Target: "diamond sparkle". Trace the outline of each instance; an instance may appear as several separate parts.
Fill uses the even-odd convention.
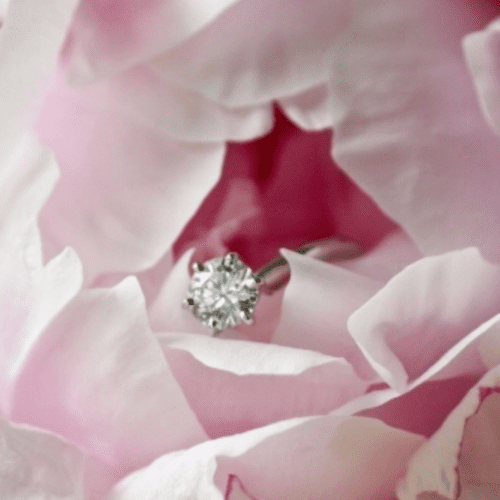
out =
[[[222,330],[234,327],[242,323],[253,324],[252,315],[259,296],[258,286],[260,281],[250,268],[243,263],[235,253],[229,253],[222,257],[215,258],[200,264],[196,262],[193,266],[193,274],[184,304],[188,306],[196,317],[206,326],[215,330]]]

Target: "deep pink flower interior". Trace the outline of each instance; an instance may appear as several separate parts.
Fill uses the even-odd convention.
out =
[[[331,157],[332,132],[328,130],[317,132],[305,132],[293,125],[276,106],[274,130],[263,138],[248,143],[230,143],[228,149],[220,181],[210,193],[176,242],[174,249],[177,258],[192,245],[203,247],[210,230],[227,222],[232,218],[243,217],[245,211],[257,213],[244,221],[236,231],[226,237],[224,242],[228,249],[235,251],[253,268],[258,268],[277,255],[280,247],[295,248],[305,243],[327,237],[337,236],[356,241],[368,250],[397,226],[385,215],[373,201],[340,170]],[[240,190],[231,188],[236,179],[245,179],[248,185],[253,186],[256,194],[253,198]],[[203,257],[209,257],[210,249],[203,248]],[[249,199],[245,207],[240,201]]]

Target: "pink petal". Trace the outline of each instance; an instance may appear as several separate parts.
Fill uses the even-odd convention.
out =
[[[333,123],[331,110],[332,102],[332,97],[327,84],[322,84],[293,96],[282,98],[279,102],[284,112],[291,121],[304,130],[320,130],[331,127]]]
[[[34,234],[37,219],[40,211],[53,189],[58,176],[58,171],[54,156],[48,148],[41,146],[35,136],[27,133],[18,138],[11,155],[3,160],[0,172],[0,229],[3,235],[0,239],[1,251],[5,253],[12,253],[13,258],[24,250],[23,245],[29,244],[31,251],[30,259],[26,264],[26,269],[32,272],[40,269],[42,265],[40,242],[38,236]]]
[[[0,322],[2,329],[0,352],[2,361],[0,371],[0,406],[5,414],[10,412],[12,393],[17,373],[27,361],[31,350],[41,332],[79,291],[82,283],[81,265],[75,253],[68,248],[43,267],[41,247],[36,221],[41,207],[49,195],[57,176],[57,169],[52,153],[39,145],[32,136],[28,135],[20,140],[9,162],[5,163],[0,175],[0,258],[5,264],[0,271],[1,292],[0,297]]]
[[[160,259],[156,264],[156,265],[142,272],[137,273],[136,276],[140,284],[145,297],[146,303],[150,304],[158,294],[166,275],[170,273],[174,265],[173,249],[169,249]],[[113,283],[115,284],[121,280],[118,280]],[[125,276],[121,276],[122,280]]]
[[[164,350],[181,350],[189,353],[198,361],[208,367],[229,372],[238,375],[299,375],[311,368],[328,364],[334,361],[338,361],[347,366],[344,360],[336,359],[318,352],[260,343],[229,339],[221,340],[215,337],[180,334],[160,334],[158,337]]]
[[[336,426],[332,417],[310,422],[290,431],[279,434],[256,446],[242,456],[231,457],[225,456],[219,458],[216,479],[226,476],[227,472],[234,472],[250,492],[259,498],[316,499],[348,498],[354,500],[386,500],[393,492],[395,483],[404,473],[407,460],[423,441],[422,437],[391,428],[374,419],[365,419],[361,417],[352,417]]]
[[[331,82],[335,103],[335,137],[333,155],[343,169],[392,217],[404,227],[425,253],[436,253],[477,244],[487,258],[498,260],[500,256],[499,232],[494,229],[500,224],[500,205],[496,186],[500,183],[500,172],[497,167],[500,154],[500,142],[484,120],[460,48],[461,39],[466,33],[479,27],[490,18],[496,7],[487,8],[486,3],[472,6],[449,1],[439,2],[382,1],[365,3],[359,6],[356,17],[343,40],[339,42],[335,56]]]
[[[272,128],[273,122],[272,106],[268,104],[259,106],[235,108],[230,108],[213,102],[200,93],[186,89],[176,84],[162,79],[144,64],[94,85],[92,91],[94,100],[103,103],[112,108],[126,113],[153,129],[163,131],[173,138],[183,140],[198,142],[215,142],[229,140],[246,141],[265,134]]]
[[[232,455],[245,453],[251,447],[278,432],[286,431],[310,419],[304,418],[285,421],[238,435],[208,441],[187,450],[167,454],[157,459],[144,469],[133,472],[114,487],[107,500],[134,500],[138,498],[149,500],[159,497],[167,490],[171,496],[191,500],[197,500],[201,498],[209,498],[215,500],[223,500],[223,494],[226,484],[216,485],[213,477],[217,467],[217,454],[225,452]]]
[[[291,279],[285,290],[281,320],[272,338],[274,343],[316,350],[335,356],[342,356],[349,360],[360,374],[370,377],[374,374],[347,329],[347,320],[356,309],[361,306],[395,274],[420,256],[412,242],[399,230],[388,236],[374,248],[361,256],[354,259],[327,264],[287,251],[285,253],[291,266]]]
[[[0,436],[2,456],[0,487],[0,496],[5,499],[32,499],[36,498],[70,500],[83,500],[83,494],[82,475],[84,456],[78,449],[64,441],[59,437],[46,432],[12,424],[0,419]]]
[[[379,405],[356,412],[356,415],[374,418],[382,421],[386,424],[399,429],[430,437],[439,429],[448,416],[472,387],[477,383],[478,377],[473,374],[456,378],[436,379],[427,380],[406,393],[396,395],[388,401],[382,401]]]
[[[208,4],[201,4],[195,0],[123,0],[119,2],[111,0],[82,0],[78,9],[65,48],[65,57],[70,75],[75,82],[87,82],[127,68],[173,47],[192,35],[216,18],[237,0],[222,0],[212,1]]]
[[[500,496],[500,456],[498,452],[500,445],[500,437],[499,432],[500,388],[494,388],[483,388],[481,394],[483,399],[477,412],[469,418],[465,426],[460,452],[458,471],[461,489],[460,500],[471,499],[487,499]]]
[[[409,266],[394,278],[379,292],[349,318],[347,327],[372,366],[387,383],[398,390],[403,390],[408,380],[414,380],[470,332],[498,311],[498,298],[494,292],[500,289],[500,269],[483,260],[477,249],[467,249],[433,257],[425,258]]]
[[[229,479],[228,484],[227,491],[225,496],[225,500],[258,500],[253,497],[249,496],[241,482],[237,477],[238,476],[231,475]]]
[[[117,477],[134,468],[142,466],[160,454],[200,442],[206,437],[169,370],[158,343],[148,327],[143,298],[135,278],[128,278],[113,289],[94,289],[81,292],[39,337],[37,344],[17,380],[12,415],[15,420],[51,430],[78,444],[114,468]]]
[[[394,427],[428,436],[432,435],[442,424],[445,418],[467,392],[487,370],[489,366],[497,366],[500,362],[500,314],[497,314],[466,335],[449,349],[431,366],[417,378],[403,388],[403,392],[391,389],[372,387],[370,392],[356,398],[331,413],[337,415],[351,415],[355,414],[377,418]]]
[[[406,462],[423,440],[420,436],[393,429],[375,420],[358,417],[343,419],[332,417],[322,417],[305,420],[299,419],[287,421],[238,435],[207,442],[182,453],[167,455],[153,462],[148,468],[135,472],[116,486],[110,496],[110,500],[149,499],[161,497],[162,492],[168,491],[173,497],[189,499],[208,498],[215,500],[223,500],[229,482],[236,476],[250,498],[270,500],[280,498],[289,500],[347,498],[351,500],[385,500],[391,497],[396,481],[403,475]]]
[[[0,39],[0,108],[0,159],[5,159],[14,147],[17,139],[35,117],[35,112],[54,66],[67,29],[78,0],[53,0],[49,6],[37,0],[9,0],[8,10],[1,26]]]
[[[486,374],[466,396],[448,417],[442,426],[414,455],[410,462],[406,477],[398,487],[398,499],[403,500],[413,500],[430,497],[419,494],[426,492],[438,494],[447,499],[459,498],[463,500],[475,498],[480,499],[494,497],[480,496],[499,478],[492,461],[499,454],[488,455],[488,448],[496,438],[497,432],[493,427],[486,427],[489,419],[497,419],[499,404],[498,394],[500,383],[499,369],[495,368]]]
[[[307,415],[324,414],[364,393],[368,384],[360,379],[346,360],[301,350],[261,343],[177,334],[160,336],[160,340],[169,363],[189,402],[208,434],[213,437],[237,433],[288,418]]]
[[[382,282],[387,282],[406,267],[424,257],[404,231],[396,229],[383,238],[375,247],[362,255],[354,259],[336,262],[336,265],[344,269],[369,278]]]
[[[315,0],[308,3],[308,8],[304,9],[303,2],[296,0],[275,0],[263,3],[253,0],[246,0],[237,3],[204,29],[185,42],[156,60],[153,67],[165,77],[188,88],[203,93],[212,100],[232,106],[244,106],[267,102],[273,99],[296,94],[326,81],[330,64],[330,53],[338,32],[342,29],[348,17],[348,2]]]
[[[363,377],[373,377],[374,373],[367,363],[347,329],[347,320],[350,314],[370,298],[377,290],[383,286],[383,282],[378,281],[331,264],[322,262],[287,250],[281,250],[291,267],[291,279],[284,294],[281,320],[272,338],[273,343],[314,350],[335,356],[346,358]]]
[[[92,102],[92,90],[72,90],[60,82],[48,95],[37,126],[43,142],[50,146],[57,156],[61,170],[61,180],[42,212],[40,222],[47,254],[52,255],[68,244],[75,248],[83,261],[88,283],[102,272],[134,272],[151,266],[166,252],[182,228],[216,181],[219,174],[225,149],[222,144],[205,145],[174,142],[161,132],[150,128],[121,113],[105,109],[106,104],[98,100]]]
[[[480,31],[467,35],[463,40],[464,51],[468,65],[472,75],[481,107],[486,118],[496,133],[500,135],[500,18],[491,23],[488,27]]]

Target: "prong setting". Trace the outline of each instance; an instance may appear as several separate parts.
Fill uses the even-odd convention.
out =
[[[216,332],[234,327],[242,323],[249,325],[253,323],[252,315],[259,296],[258,284],[260,280],[249,267],[244,264],[236,253],[231,252],[221,257],[210,260],[202,264],[197,262],[192,265],[193,273],[186,298],[183,302],[202,323]]]
[[[205,269],[204,265],[198,262],[196,262],[192,264],[192,269],[194,273],[199,273],[205,271]]]

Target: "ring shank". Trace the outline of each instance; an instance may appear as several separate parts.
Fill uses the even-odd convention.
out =
[[[341,240],[337,238],[328,238],[309,243],[294,250],[295,252],[312,257],[312,258],[328,262],[347,260],[357,257],[362,254],[362,249],[356,242],[352,241]],[[260,291],[269,295],[283,287],[288,281],[290,277],[290,267],[285,258],[279,257],[259,270],[255,274],[261,281]]]

